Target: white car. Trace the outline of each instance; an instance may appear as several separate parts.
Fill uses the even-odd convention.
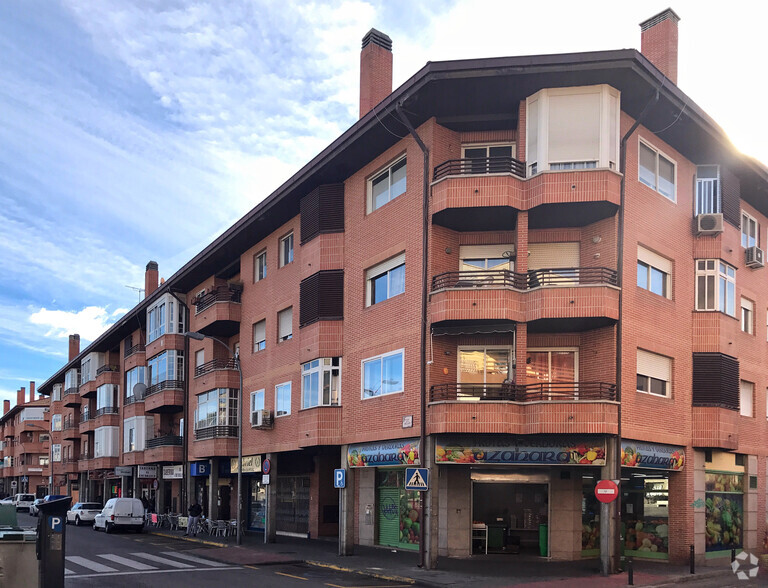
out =
[[[127,528],[142,532],[145,523],[144,514],[144,508],[141,500],[134,498],[111,498],[107,502],[101,512],[94,517],[93,528],[95,530],[103,529],[105,532],[110,533],[119,528]]]
[[[13,505],[14,503],[14,496],[10,496],[1,500],[0,501],[0,505]]]
[[[21,493],[15,495],[13,502],[15,506],[17,511],[21,510],[25,510],[29,511],[31,506],[35,500],[35,496],[33,494],[25,493]]]
[[[95,502],[78,502],[72,506],[72,508],[66,513],[66,523],[73,523],[78,526],[85,522],[93,522],[96,515],[102,511],[102,504]]]
[[[39,516],[39,512],[38,505],[44,502],[44,498],[37,498],[30,507],[29,510],[29,514],[32,516]]]

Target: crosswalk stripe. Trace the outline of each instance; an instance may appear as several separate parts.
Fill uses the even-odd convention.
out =
[[[132,553],[131,555],[159,563],[168,565],[172,567],[181,568],[193,568],[192,565],[175,561],[169,559],[146,553],[136,552],[138,553]]]
[[[163,555],[166,555],[189,561],[202,565],[205,565],[213,567],[226,567],[232,565],[232,564],[223,563],[206,559],[200,558],[186,553],[178,552],[163,552]]]
[[[71,570],[65,568],[65,575],[67,575],[74,574],[75,572]]]
[[[138,570],[152,570],[157,569],[156,567],[133,560],[129,559],[113,554],[99,554],[98,557]]]
[[[66,556],[66,560],[77,565],[87,568],[95,572],[103,573],[104,572],[116,572],[116,569],[87,559],[83,557],[77,556]]]

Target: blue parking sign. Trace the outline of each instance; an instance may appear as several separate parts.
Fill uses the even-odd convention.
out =
[[[49,525],[51,529],[54,533],[61,533],[63,529],[63,521],[64,521],[63,517],[59,515],[59,516],[48,516]]]
[[[334,488],[345,488],[346,469],[334,469]]]

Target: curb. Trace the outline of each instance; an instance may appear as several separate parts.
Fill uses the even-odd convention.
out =
[[[148,531],[147,534],[161,537],[196,543],[210,546],[223,548],[228,546],[227,544],[213,541],[210,541],[193,537],[180,536],[162,532]]]
[[[697,581],[712,579],[733,575],[732,570],[718,570],[701,573],[691,574],[683,576],[678,576],[673,579],[649,585],[655,588],[660,588],[676,586],[680,584],[685,584]]]
[[[304,563],[314,566],[341,572],[354,573],[368,577],[384,580],[409,584],[414,585],[432,585],[430,584],[421,584],[415,579],[408,577],[384,574],[365,570],[356,569],[318,561],[309,560],[305,560]]]

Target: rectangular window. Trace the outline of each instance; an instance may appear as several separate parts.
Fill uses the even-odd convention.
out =
[[[183,381],[184,377],[184,360],[183,351],[177,350],[169,350],[161,353],[149,359],[147,363],[148,375],[148,384],[151,386],[167,381]]]
[[[637,391],[655,395],[667,397],[671,395],[672,359],[668,357],[640,349],[637,349]]]
[[[265,389],[260,389],[262,390],[255,391],[251,393],[251,414],[265,409]]]
[[[676,179],[676,174],[675,163],[656,150],[641,141],[639,145],[639,181],[647,185],[672,201],[676,201],[675,183]]]
[[[219,388],[197,395],[197,407],[195,411],[195,430],[216,426],[238,426],[238,389]]]
[[[253,325],[253,351],[254,353],[265,349],[266,345],[266,324],[265,320],[261,320]]]
[[[51,418],[51,431],[62,431],[62,414],[53,414]]]
[[[52,390],[52,402],[56,402],[61,400],[61,395],[62,385],[60,384],[54,384]]]
[[[747,248],[755,246],[759,246],[759,226],[757,220],[746,212],[742,211],[741,220],[741,241],[742,247]]]
[[[638,245],[637,282],[638,287],[648,290],[658,295],[666,298],[670,298],[669,291],[669,280],[672,268],[672,262]]]
[[[309,408],[319,406],[335,406],[340,404],[340,383],[341,357],[315,359],[302,365],[302,408]]]
[[[51,445],[52,457],[52,461],[57,462],[61,462],[62,457],[61,450],[61,444],[53,444]]]
[[[254,256],[254,283],[266,278],[267,274],[267,254],[266,250],[264,250]]]
[[[740,415],[748,417],[752,417],[754,412],[753,408],[754,400],[754,385],[753,383],[742,380],[740,382]]]
[[[714,165],[697,166],[696,183],[695,215],[703,214],[722,213],[720,189],[719,166]]]
[[[696,271],[696,311],[711,311],[718,310],[735,317],[735,268],[717,260],[697,260]]]
[[[367,208],[369,213],[381,207],[406,191],[406,158],[403,157],[375,176],[368,183],[368,204]]]
[[[753,334],[754,330],[753,324],[754,320],[754,303],[748,299],[741,297],[741,330],[746,333]]]
[[[100,427],[94,430],[94,458],[105,457],[117,457],[119,454],[118,441],[119,427],[110,426],[108,427]]]
[[[276,416],[285,416],[291,414],[291,382],[285,382],[287,383],[280,384],[275,387],[275,396]]]
[[[146,384],[146,370],[145,366],[138,366],[131,369],[126,372],[125,381],[126,381],[125,388],[125,393],[126,399],[131,398],[137,401],[139,400],[143,400],[143,395],[137,396],[135,388],[137,384]]]
[[[509,173],[511,170],[511,161],[515,154],[515,144],[497,144],[495,145],[476,145],[463,147],[463,158],[469,160],[466,171],[473,174],[500,173]]]
[[[118,404],[117,403],[118,386],[111,384],[105,384],[98,387],[96,393],[97,402],[96,407],[97,410],[104,409],[113,409],[116,413]]]
[[[404,391],[404,351],[403,349],[367,359],[362,362],[363,381],[362,390],[362,399],[370,398]]]
[[[294,236],[292,232],[290,234],[280,239],[279,266],[282,267],[292,262],[294,258]]]
[[[202,349],[195,352],[195,367],[196,369],[201,367],[205,362],[205,356],[204,349]]]
[[[388,299],[405,292],[405,254],[403,253],[366,271],[366,306],[370,306]]]
[[[278,313],[278,342],[283,342],[292,339],[292,307],[283,310]]]
[[[184,316],[184,310],[182,305],[174,304],[174,300],[169,294],[163,296],[151,307],[147,309],[147,344],[150,343],[166,333],[185,333]]]
[[[49,464],[49,456],[40,455],[39,458],[39,465],[42,466],[48,466]]]

